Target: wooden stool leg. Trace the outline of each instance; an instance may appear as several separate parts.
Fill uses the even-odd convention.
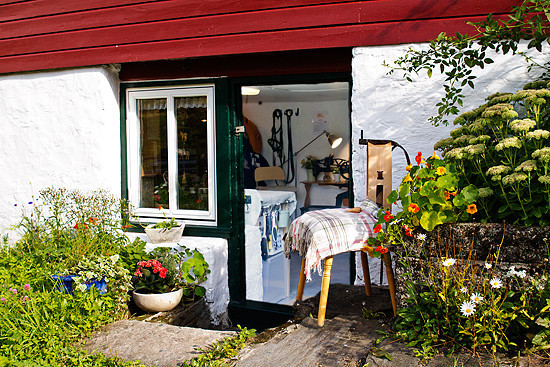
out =
[[[305,283],[305,255],[302,259],[301,267],[297,292],[296,299],[297,301],[301,301],[303,296],[304,289]]]
[[[391,256],[390,256],[389,252],[384,254],[383,253],[383,257],[386,269],[386,274],[387,276],[390,293],[391,299],[394,315],[395,316],[397,315],[396,298],[396,294],[395,281],[392,266]]]
[[[367,296],[371,296],[372,294],[371,283],[369,266],[368,261],[368,256],[366,252],[362,251],[361,252],[361,260],[363,272],[364,279],[365,291]]]
[[[333,260],[332,256],[325,259],[324,264],[324,274],[323,272],[321,291],[319,304],[318,317],[318,326],[322,327],[324,324],[326,311],[326,307],[330,282],[330,274],[332,266]]]

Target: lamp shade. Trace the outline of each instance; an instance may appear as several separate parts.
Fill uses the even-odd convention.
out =
[[[328,141],[332,149],[334,149],[340,145],[343,139],[333,134],[327,133],[327,135]]]

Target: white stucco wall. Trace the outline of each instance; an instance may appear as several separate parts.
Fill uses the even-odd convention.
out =
[[[27,203],[44,187],[53,186],[79,189],[84,191],[102,188],[120,196],[120,122],[118,100],[118,71],[111,67],[93,67],[88,68],[46,72],[5,75],[0,76],[0,125],[2,129],[0,140],[0,233],[17,221],[21,213],[19,207],[14,207],[15,203]]]
[[[365,138],[382,139],[391,139],[402,145],[408,152],[413,163],[414,157],[420,150],[426,158],[433,154],[433,144],[443,138],[448,137],[455,125],[435,127],[428,122],[428,118],[436,113],[435,105],[443,95],[443,78],[435,72],[430,80],[425,73],[415,77],[414,82],[407,82],[399,71],[387,76],[389,69],[383,65],[384,62],[391,63],[406,52],[409,47],[422,48],[425,44],[355,48],[353,52],[352,69],[353,84],[352,95],[352,159],[355,200],[357,204],[366,198],[366,170],[367,152],[366,147],[358,144],[363,129]],[[464,107],[461,112],[469,111],[484,103],[486,97],[496,92],[514,92],[522,88],[528,82],[536,79],[541,73],[537,70],[528,71],[525,63],[522,57],[509,55],[497,55],[488,52],[487,56],[492,58],[495,62],[478,71],[474,90],[468,88],[464,90]],[[400,149],[395,149],[393,156],[393,189],[397,188],[404,176],[406,163],[404,155]],[[539,61],[548,60],[548,49],[544,54],[534,51],[528,52]],[[357,283],[362,283],[361,261],[357,258]]]

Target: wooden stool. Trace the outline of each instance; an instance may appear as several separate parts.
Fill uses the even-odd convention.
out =
[[[333,261],[333,257],[331,256],[324,259],[324,270],[322,278],[321,292],[320,297],[318,315],[318,326],[322,327],[325,321],[326,307],[330,282],[330,275]],[[397,314],[396,300],[395,283],[391,260],[389,252],[382,255],[384,260],[390,293],[394,316]],[[366,295],[371,297],[372,293],[370,278],[370,275],[368,263],[368,256],[365,252],[361,251],[361,259],[364,278]],[[302,261],[296,299],[298,302],[302,300],[305,283],[305,256]]]

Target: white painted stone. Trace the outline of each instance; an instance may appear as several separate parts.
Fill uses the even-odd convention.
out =
[[[177,248],[182,245],[192,250],[196,249],[202,253],[206,261],[209,265],[210,273],[206,281],[200,285],[206,288],[205,300],[210,312],[212,324],[228,326],[228,317],[227,310],[229,302],[228,273],[228,244],[226,239],[209,237],[197,237],[185,236],[177,243],[171,243],[153,244],[145,234],[131,233],[126,233],[131,242],[137,237],[147,242],[146,251],[149,252],[158,247],[164,247]]]
[[[121,179],[120,166],[120,118],[118,101],[119,89],[118,71],[110,67],[92,67],[80,69],[7,75],[0,76],[0,115],[2,130],[0,137],[0,188],[0,233],[20,219],[21,207],[14,207],[14,203],[27,204],[42,188],[53,186],[77,189],[85,191],[102,188],[120,196]]]
[[[382,66],[384,62],[391,63],[406,52],[410,46],[418,49],[425,48],[426,44],[405,45],[355,48],[353,52],[352,69],[353,86],[352,93],[352,161],[354,184],[354,196],[356,205],[366,198],[366,169],[367,153],[366,146],[359,145],[361,130],[364,130],[364,138],[381,139],[391,139],[405,147],[414,165],[414,157],[420,150],[426,158],[433,154],[433,145],[442,138],[447,138],[454,125],[435,127],[428,122],[428,118],[436,113],[436,104],[443,95],[443,78],[435,70],[431,79],[424,73],[415,77],[413,82],[407,82],[399,71],[387,76],[389,68]],[[515,92],[540,75],[540,71],[534,70],[529,73],[522,57],[508,55],[504,56],[488,52],[487,56],[492,58],[496,62],[478,71],[474,90],[468,88],[464,90],[464,107],[461,112],[469,111],[486,102],[485,97],[497,92]],[[401,150],[397,148],[393,154],[393,189],[397,188],[405,174],[406,161]],[[548,50],[543,53],[528,51],[532,56],[540,62],[548,59]],[[357,274],[362,274],[361,263],[357,261]],[[356,284],[363,283],[357,276]],[[525,43],[521,49],[526,50]],[[379,280],[379,276],[371,276]]]

